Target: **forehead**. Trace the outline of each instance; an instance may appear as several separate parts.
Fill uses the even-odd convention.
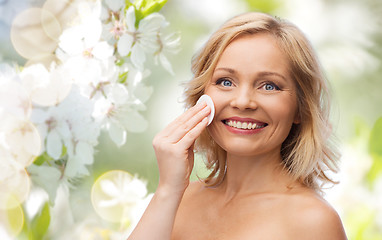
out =
[[[253,71],[251,72],[259,71],[276,72],[286,77],[289,77],[289,61],[285,53],[279,47],[275,38],[271,34],[265,33],[254,34],[242,35],[231,42],[222,53],[217,63],[216,68],[225,67],[234,69],[238,71],[242,70],[245,71]]]

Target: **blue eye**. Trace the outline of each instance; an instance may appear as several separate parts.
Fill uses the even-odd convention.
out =
[[[275,89],[275,86],[271,84],[265,84],[264,86],[265,90],[270,91]]]
[[[216,83],[218,85],[224,86],[225,87],[229,87],[233,85],[231,81],[227,79],[221,78],[223,79],[218,79]]]
[[[263,86],[264,90],[269,91],[280,90],[280,88],[276,85],[273,83],[265,83]]]

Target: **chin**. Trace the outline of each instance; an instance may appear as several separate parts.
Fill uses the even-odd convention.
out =
[[[262,152],[260,149],[256,148],[255,149],[252,143],[252,145],[248,145],[241,143],[243,144],[230,144],[222,147],[227,153],[228,154],[243,157],[255,157],[258,153]]]

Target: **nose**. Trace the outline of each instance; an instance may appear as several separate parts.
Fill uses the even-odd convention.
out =
[[[250,90],[252,89],[248,87],[243,87],[239,88],[234,92],[230,103],[231,107],[241,110],[253,110],[257,109],[258,105],[256,99],[255,92]]]

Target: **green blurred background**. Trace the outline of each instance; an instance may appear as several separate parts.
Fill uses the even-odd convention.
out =
[[[158,174],[155,156],[151,143],[154,136],[173,119],[183,111],[181,83],[191,78],[190,64],[193,54],[199,49],[210,34],[229,18],[243,12],[252,10],[266,12],[279,17],[289,19],[304,31],[316,49],[333,89],[333,127],[339,138],[343,155],[340,174],[334,176],[342,183],[327,191],[327,198],[339,212],[344,222],[349,239],[382,239],[382,119],[382,46],[382,0],[376,0],[197,0],[193,1],[179,0],[169,0],[161,11],[170,23],[170,31],[180,32],[181,38],[181,51],[177,55],[169,56],[175,73],[173,77],[151,61],[149,69],[153,72],[145,81],[154,87],[154,92],[147,104],[148,110],[143,113],[149,122],[149,127],[146,132],[138,134],[129,133],[125,146],[118,147],[110,140],[107,134],[102,134],[97,150],[95,163],[91,168],[92,175],[83,181],[75,192],[88,193],[95,179],[108,170],[123,169],[147,181],[149,191],[154,192],[158,181]],[[0,60],[22,64],[26,61],[15,54],[9,39],[9,27],[11,20],[18,12],[31,5],[38,5],[42,1],[0,0]],[[199,157],[196,170],[200,176],[206,173]]]

